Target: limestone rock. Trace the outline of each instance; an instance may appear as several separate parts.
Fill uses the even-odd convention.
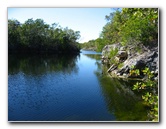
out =
[[[116,49],[118,49],[118,52],[114,59],[116,59],[116,62],[121,63],[123,62],[123,67],[119,68],[114,64],[109,68],[107,72],[116,73],[118,77],[120,75],[126,77],[130,77],[129,74],[129,72],[132,66],[135,66],[136,69],[140,69],[141,70],[147,67],[152,71],[154,71],[156,78],[158,75],[159,64],[158,57],[158,47],[154,47],[153,49],[143,48],[142,52],[141,53],[135,52],[133,46],[128,46],[128,48],[121,46],[121,44],[119,43],[115,43],[117,44],[107,45],[103,48],[102,55],[102,60],[105,62],[109,63],[109,59],[108,56],[111,50]]]

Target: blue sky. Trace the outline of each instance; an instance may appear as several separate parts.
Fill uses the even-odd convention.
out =
[[[24,23],[27,19],[32,18],[34,20],[38,18],[42,19],[48,24],[57,23],[64,28],[67,27],[72,29],[76,31],[80,31],[81,37],[79,41],[80,42],[86,42],[90,40],[98,38],[100,33],[101,32],[103,27],[106,23],[105,16],[112,12],[111,8],[8,8],[8,19],[16,19],[22,23]]]

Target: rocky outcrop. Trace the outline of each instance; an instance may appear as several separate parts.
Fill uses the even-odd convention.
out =
[[[121,46],[121,44],[119,43],[115,43],[117,44],[107,45],[105,46],[102,51],[102,62],[108,64],[109,64],[110,57],[109,56],[109,55],[111,51],[116,49],[120,50]],[[119,58],[115,58],[118,60],[119,60]]]
[[[102,51],[102,56],[103,54],[104,58],[108,58],[108,56],[111,50],[118,49],[120,49],[122,45],[120,44],[122,43],[115,43],[117,44],[107,45],[105,46]]]
[[[110,64],[110,66],[107,71],[108,72],[114,75],[122,77],[131,77],[129,73],[129,72],[132,68],[132,66],[135,66],[136,69],[140,69],[141,70],[147,67],[152,71],[155,73],[156,77],[158,77],[159,62],[158,59],[158,47],[155,47],[150,49],[143,47],[142,46],[141,52],[137,52],[137,50],[131,46],[124,47],[119,43],[111,45],[107,45],[103,48],[102,55],[102,62],[105,63]],[[114,49],[118,49],[118,51],[114,58],[109,58],[109,54],[111,51],[112,50],[116,50]],[[116,63],[111,64],[110,61],[112,59],[114,59]],[[141,74],[140,77],[142,76],[143,77]]]

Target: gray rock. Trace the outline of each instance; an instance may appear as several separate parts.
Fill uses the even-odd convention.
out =
[[[120,73],[117,73],[117,76],[120,76]]]
[[[107,58],[107,62],[109,62],[108,57],[108,55],[112,49],[114,49],[118,48],[118,53],[115,58],[116,59],[117,57],[117,62],[123,62],[123,67],[119,69],[113,65],[108,69],[108,73],[109,72],[115,73],[114,71],[116,71],[116,73],[117,76],[122,75],[125,77],[128,77],[129,73],[130,70],[132,66],[135,66],[136,69],[140,69],[141,70],[145,68],[145,67],[149,67],[150,70],[155,72],[154,73],[156,78],[154,79],[157,79],[158,75],[159,64],[158,57],[158,50],[157,48],[151,49],[144,48],[141,53],[137,53],[132,50],[134,49],[132,45],[130,49],[130,45],[128,48],[128,51],[124,50],[125,48],[120,45],[122,44],[118,43],[116,44],[110,45],[106,45],[103,49],[102,53],[103,57],[102,58],[106,60]]]
[[[120,49],[121,45],[120,43],[115,43],[117,44],[107,45],[102,49],[102,55],[106,58],[108,58],[108,56],[111,50]]]
[[[108,72],[110,72],[116,69],[117,67],[117,66],[113,64],[107,71]]]
[[[122,58],[127,57],[127,55],[128,55],[126,51],[118,51],[117,57]]]
[[[123,51],[127,48],[123,47],[119,47],[121,48],[118,50]]]

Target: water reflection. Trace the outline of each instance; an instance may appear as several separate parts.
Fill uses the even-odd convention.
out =
[[[108,108],[109,112],[114,114],[116,118],[116,121],[146,121],[147,119],[147,110],[145,106],[142,102],[141,95],[135,91],[133,91],[131,90],[133,85],[135,82],[135,81],[119,79],[117,78],[112,78],[107,74],[103,72],[102,73],[97,71],[96,72],[96,76],[97,76],[101,86],[101,89],[107,105],[107,110]],[[105,66],[102,66],[102,68],[105,69]],[[106,70],[102,70],[104,71]]]
[[[36,121],[63,120],[67,116],[63,109],[67,105],[72,108],[67,102],[73,101],[67,98],[75,98],[74,93],[75,89],[74,88],[78,85],[71,85],[78,79],[77,74],[79,70],[77,63],[79,56],[73,55],[42,55],[34,56],[36,55],[9,55],[8,70],[8,109],[9,115],[8,117],[9,121]]]
[[[108,68],[106,66],[102,65],[100,61],[101,59],[101,55],[91,54],[84,54],[89,58],[94,59],[96,60],[95,65],[97,65],[97,70],[94,72],[97,77],[101,87],[102,93],[104,97],[107,107],[107,108],[109,112],[114,114],[116,118],[116,121],[146,121],[147,119],[147,113],[146,111],[148,110],[142,102],[141,96],[138,92],[134,91],[131,90],[133,85],[137,81],[131,80],[126,80],[115,78],[111,78],[107,72],[106,72]]]
[[[101,55],[97,54],[83,54],[89,58],[94,59],[98,61],[101,60]]]
[[[90,54],[93,55],[91,54],[96,55],[101,55],[101,52],[98,52],[90,50],[81,50],[81,53],[84,54]]]
[[[16,55],[9,55],[8,60],[8,70],[9,74],[16,74],[20,72],[24,72],[22,73],[29,75],[27,74],[34,75],[41,75],[46,73],[57,72],[62,72],[66,73],[71,74],[71,72],[73,72],[77,73],[78,71],[78,66],[76,65],[77,59],[78,61],[79,56],[75,55],[48,55],[18,55],[14,54]]]
[[[71,121],[116,121],[137,121],[146,120],[146,111],[144,105],[143,107],[139,94],[138,96],[130,90],[131,82],[127,82],[122,80],[115,79],[108,77],[106,73],[104,72],[106,68],[102,65],[100,60],[101,56],[100,54],[96,54],[88,51],[88,52],[80,54],[80,56],[50,55],[40,55],[36,56],[32,55],[28,56],[16,55],[9,55],[8,72],[8,107],[9,121],[36,121],[66,121],[64,120]]]

